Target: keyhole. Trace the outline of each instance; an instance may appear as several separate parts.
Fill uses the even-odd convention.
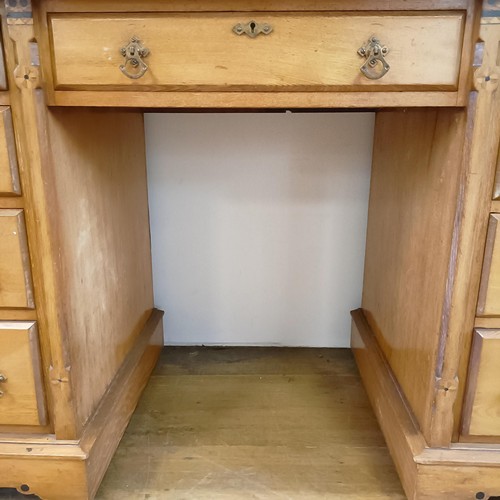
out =
[[[254,33],[256,25],[256,23],[255,22],[251,22],[250,25],[251,32]]]

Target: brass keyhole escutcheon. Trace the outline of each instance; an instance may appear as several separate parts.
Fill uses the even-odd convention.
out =
[[[245,34],[251,38],[254,38],[261,34],[266,35],[270,34],[273,30],[272,26],[266,23],[258,23],[253,20],[245,24],[243,23],[239,23],[233,27],[233,32],[238,35]]]

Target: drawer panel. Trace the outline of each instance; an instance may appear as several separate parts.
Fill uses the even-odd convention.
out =
[[[500,316],[500,227],[499,223],[500,219],[500,214],[494,213],[490,216],[481,279],[477,310],[477,316],[483,317],[488,316]]]
[[[410,13],[401,14],[317,13],[167,13],[123,15],[115,14],[56,14],[49,16],[55,89],[130,88],[150,87],[165,90],[382,90],[397,90],[403,88],[456,89],[459,71],[464,17],[460,12]],[[357,52],[374,34],[389,50],[386,59],[391,68],[381,79],[368,79],[359,69],[366,60]],[[126,77],[119,68],[125,60],[120,51],[132,37],[137,37],[150,52],[144,60],[149,68],[141,78],[133,79]],[[245,34],[237,35],[232,29],[238,24],[253,21],[272,26],[272,32],[251,38]],[[128,65],[129,73],[135,73],[134,68]]]
[[[488,329],[476,329],[474,333],[467,385],[463,419],[463,434],[473,436],[500,436],[500,380],[499,371],[500,349],[500,330]]]
[[[34,308],[33,290],[25,225],[23,209],[0,209],[0,307],[7,308]]]
[[[497,160],[497,164],[495,180],[493,196],[494,201],[495,200],[500,200],[500,146],[499,148],[498,156]]]
[[[8,87],[7,82],[6,76],[4,59],[3,40],[1,32],[0,33],[0,90],[7,90]]]
[[[19,177],[16,151],[11,112],[10,107],[0,107],[0,195],[20,195],[21,191]]]
[[[46,425],[46,417],[37,328],[35,322],[0,322],[0,373],[4,381],[0,381],[0,425]]]

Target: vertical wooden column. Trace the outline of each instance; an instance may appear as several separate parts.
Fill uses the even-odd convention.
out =
[[[27,228],[33,274],[35,297],[38,308],[39,327],[44,370],[47,382],[50,422],[58,439],[76,439],[75,413],[71,403],[72,397],[70,380],[71,376],[71,364],[65,339],[61,326],[58,305],[59,300],[56,276],[57,270],[57,251],[54,247],[54,234],[56,230],[49,222],[52,195],[50,191],[53,184],[47,166],[49,146],[46,134],[46,109],[40,83],[40,73],[30,0],[24,2],[7,0],[5,4],[4,29],[6,66],[11,96],[12,111],[17,144],[22,188],[25,195]]]
[[[429,435],[429,444],[436,447],[449,445],[458,429],[465,381],[465,371],[472,334],[490,209],[500,137],[500,0],[484,0],[474,71],[472,80],[473,90],[471,94],[463,156],[464,165],[459,193],[449,270],[448,283],[436,368],[432,418]]]

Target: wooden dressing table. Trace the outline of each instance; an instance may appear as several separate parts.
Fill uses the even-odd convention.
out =
[[[153,307],[143,116],[144,108],[254,109],[259,108],[373,108],[377,110],[363,298],[360,310],[353,311],[352,346],[367,390],[409,499],[474,499],[500,495],[500,246],[498,242],[500,210],[500,90],[500,1],[494,0],[367,0],[252,0],[245,2],[226,0],[32,0],[7,0],[1,11],[5,66],[0,73],[0,485],[49,499],[92,499],[154,366],[162,344],[162,313]]]

